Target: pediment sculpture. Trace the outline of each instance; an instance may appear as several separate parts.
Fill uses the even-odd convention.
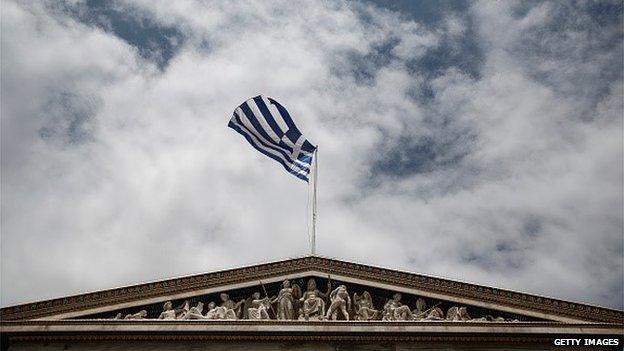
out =
[[[409,304],[404,302],[402,293],[386,292],[385,302],[380,301],[380,292],[376,291],[376,298],[362,286],[354,288],[360,291],[351,293],[347,284],[335,284],[333,290],[331,280],[327,280],[326,291],[321,291],[317,286],[317,281],[313,278],[308,278],[304,293],[298,284],[289,280],[284,280],[280,285],[278,294],[270,297],[265,287],[261,282],[263,294],[259,291],[252,292],[247,298],[241,298],[240,291],[232,296],[238,296],[237,301],[231,298],[229,292],[223,292],[218,295],[220,303],[203,301],[195,299],[192,306],[188,299],[174,309],[173,301],[166,301],[158,315],[150,318],[147,310],[143,309],[124,314],[119,312],[112,319],[134,320],[145,319],[168,320],[286,320],[319,321],[354,320],[359,321],[392,321],[431,322],[435,321],[458,322],[498,322],[515,321],[516,318],[494,317],[491,310],[472,319],[468,311],[468,306],[451,305],[447,302],[437,301],[428,306],[426,298],[410,296],[408,300]],[[475,312],[483,312],[482,309],[475,308]],[[441,307],[447,305],[446,312]],[[413,309],[410,304],[414,304]]]

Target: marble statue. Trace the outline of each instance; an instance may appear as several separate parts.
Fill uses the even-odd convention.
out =
[[[400,302],[402,295],[399,293],[395,293],[392,298],[384,305],[383,316],[382,320],[391,321],[405,321],[412,320],[413,316],[412,312],[408,306],[404,305]]]
[[[412,312],[413,314],[413,319],[417,321],[423,320],[426,317],[427,313],[427,305],[426,301],[422,298],[418,298],[416,302],[416,309]]]
[[[226,293],[221,293],[219,303],[211,302],[205,306],[200,300],[195,306],[191,306],[188,300],[178,307],[174,307],[172,300],[164,302],[162,312],[158,315],[157,320],[237,320],[241,319],[260,320],[269,320],[274,315],[277,320],[334,321],[339,319],[365,321],[375,320],[392,321],[415,321],[424,322],[437,321],[460,322],[515,322],[519,320],[489,314],[476,318],[470,317],[466,306],[452,306],[445,312],[439,306],[447,303],[440,301],[429,307],[425,298],[416,298],[414,311],[401,302],[402,293],[395,293],[385,304],[382,309],[375,309],[372,296],[368,291],[363,291],[360,296],[355,292],[351,298],[344,284],[332,290],[328,280],[327,292],[321,291],[317,288],[316,280],[312,278],[307,281],[307,288],[303,293],[297,284],[288,280],[283,281],[278,296],[262,296],[260,292],[255,292],[249,297],[236,302]],[[119,312],[112,318],[116,320],[140,320],[148,318],[148,310],[141,310],[135,313]],[[495,310],[488,313],[497,313]]]
[[[308,280],[307,289],[303,294],[299,301],[303,303],[301,309],[299,319],[302,320],[310,320],[311,317],[314,320],[323,320],[325,313],[325,301],[322,299],[328,296],[331,286],[328,281],[328,290],[326,294],[317,289],[316,282],[313,278]]]
[[[203,313],[203,309],[204,305],[202,302],[198,302],[196,306],[189,308],[187,304],[186,307],[186,311],[180,315],[179,319],[185,320],[192,319],[205,319],[205,318],[202,313]]]
[[[349,315],[347,309],[351,310],[351,299],[348,293],[345,285],[340,285],[330,293],[329,297],[331,302],[326,314],[325,318],[329,320],[330,316],[332,320],[337,320],[339,310],[347,321],[349,319]]]
[[[291,320],[295,319],[295,314],[294,303],[298,293],[296,288],[291,286],[290,280],[285,280],[282,284],[282,288],[279,293],[277,297],[270,302],[273,303],[277,303],[277,316],[276,316],[278,320]]]
[[[270,298],[266,297],[261,299],[261,295],[259,292],[255,292],[252,297],[251,306],[248,310],[248,318],[252,320],[266,320],[270,319],[268,311],[271,307]]]
[[[123,318],[127,320],[130,319],[134,320],[139,319],[145,319],[147,316],[148,315],[146,310],[142,310],[137,313],[132,314],[128,314]]]
[[[367,291],[363,291],[361,298],[356,292],[353,298],[356,312],[355,319],[358,320],[373,320],[377,318],[379,311],[374,308],[371,295]]]
[[[159,315],[158,319],[162,319],[166,320],[171,319],[176,319],[176,312],[173,308],[172,301],[168,301],[164,303],[163,308],[163,312]]]
[[[460,307],[459,310],[459,319],[462,321],[469,321],[471,318],[468,313],[467,311],[467,307]]]
[[[471,319],[467,312],[467,308],[465,307],[461,307],[453,306],[447,311],[446,320],[449,321],[467,321],[471,320]]]
[[[433,306],[435,307],[430,308],[429,312],[428,312],[426,317],[423,319],[426,321],[436,321],[443,320],[444,318],[444,313],[441,308],[437,307]]]
[[[237,320],[240,316],[241,312],[241,305],[246,301],[242,300],[238,301],[240,302],[234,302],[234,301],[230,299],[229,295],[226,293],[222,293],[221,292],[220,297],[222,301],[221,306],[229,310],[232,310]]]
[[[220,319],[218,315],[218,311],[216,310],[216,306],[217,307],[215,302],[211,301],[207,306],[207,311],[205,316],[203,317],[206,319]]]
[[[204,319],[217,319],[232,320],[236,320],[237,318],[235,311],[226,307],[222,306],[217,306],[215,302],[210,302],[208,305],[208,311],[204,317]]]

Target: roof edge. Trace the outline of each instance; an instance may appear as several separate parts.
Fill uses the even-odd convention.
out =
[[[428,275],[357,263],[316,255],[309,255],[215,271],[165,279],[58,298],[10,306],[0,309],[0,320],[25,320],[44,317],[69,311],[80,311],[112,303],[129,302],[170,294],[192,291],[207,287],[227,285],[243,281],[256,280],[278,275],[294,273],[312,269],[325,271],[329,273],[338,273],[397,286],[411,286],[438,293],[473,299],[480,299],[507,306],[519,307],[532,311],[538,311],[560,316],[571,317],[592,322],[615,323],[624,324],[624,311],[587,304],[481,285]]]

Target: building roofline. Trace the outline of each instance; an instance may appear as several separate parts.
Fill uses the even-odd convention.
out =
[[[216,286],[259,279],[309,270],[329,271],[349,276],[358,276],[362,279],[371,279],[398,286],[409,284],[422,289],[476,299],[483,299],[501,304],[543,311],[553,314],[597,322],[620,323],[624,322],[624,311],[587,304],[493,287],[441,277],[347,261],[318,255],[309,255],[284,259],[189,275],[180,276],[63,297],[11,306],[0,309],[0,320],[22,320],[38,318],[61,313],[71,309],[80,310],[114,301],[131,301],[149,297],[160,296],[170,293],[192,291],[212,284]]]

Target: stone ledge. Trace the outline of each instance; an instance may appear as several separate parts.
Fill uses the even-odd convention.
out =
[[[63,321],[44,321],[0,322],[0,332],[14,335],[24,334],[91,333],[194,333],[258,334],[358,334],[426,334],[512,334],[516,335],[529,334],[549,335],[554,334],[599,335],[624,335],[624,325],[597,323],[580,323],[576,324],[544,322],[507,322],[503,323],[487,322],[377,322],[336,321],[332,322],[278,321],[156,321],[152,320],[138,321],[110,320],[67,320]]]

